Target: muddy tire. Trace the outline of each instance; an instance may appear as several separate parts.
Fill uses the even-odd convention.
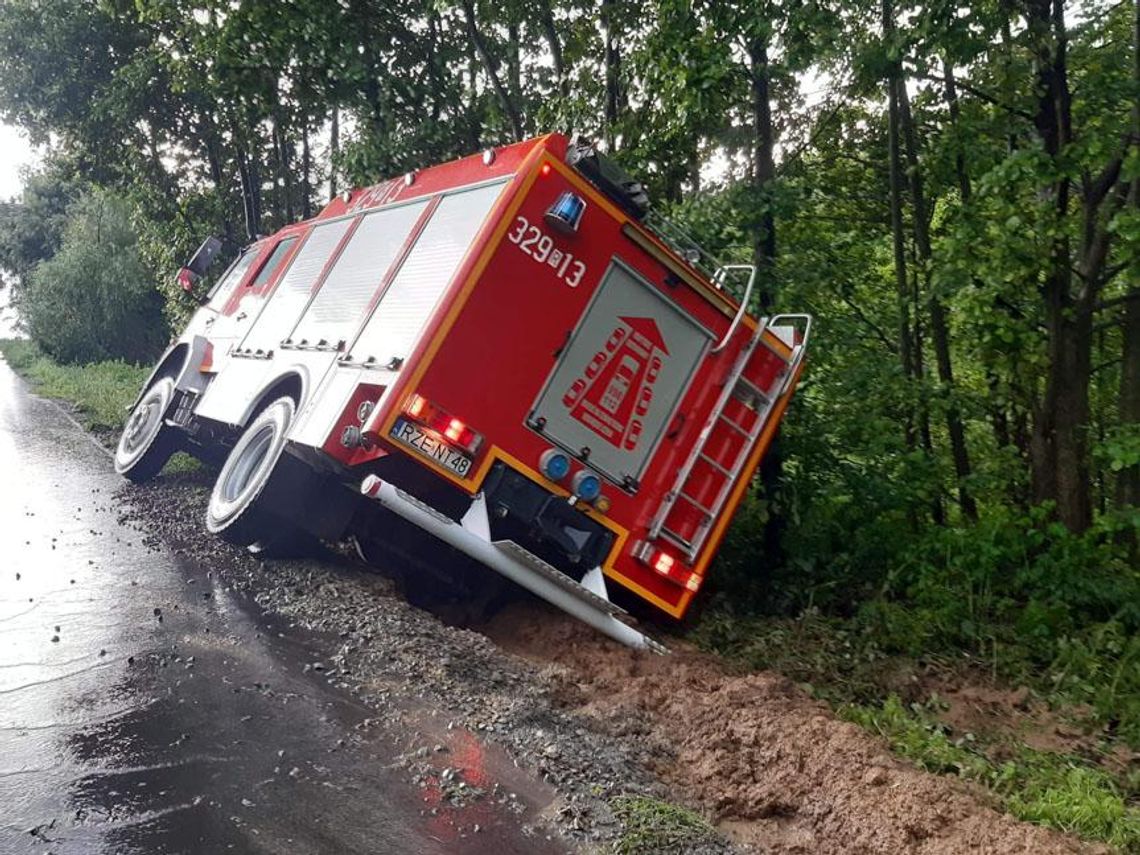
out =
[[[177,449],[177,430],[165,424],[165,416],[174,396],[175,387],[172,379],[167,377],[158,380],[145,391],[127,420],[114,454],[114,467],[117,472],[135,483],[142,483],[149,480],[159,473],[169,458]]]
[[[247,546],[259,540],[269,540],[284,523],[265,510],[265,494],[285,446],[287,435],[295,413],[295,403],[291,397],[283,397],[275,400],[263,409],[248,426],[230,452],[217,478],[207,506],[206,525],[209,531],[232,543]]]

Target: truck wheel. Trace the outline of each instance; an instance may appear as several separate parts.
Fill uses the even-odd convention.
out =
[[[214,485],[207,508],[206,524],[209,531],[232,543],[247,546],[261,538],[270,536],[276,527],[283,524],[263,509],[263,495],[285,446],[287,434],[295,412],[295,403],[291,397],[281,397],[265,407],[244,432],[229,454]]]
[[[143,483],[158,474],[177,447],[176,431],[165,424],[164,417],[174,395],[174,381],[170,378],[162,378],[156,382],[145,392],[127,420],[114,454],[114,467],[117,472],[135,483]]]

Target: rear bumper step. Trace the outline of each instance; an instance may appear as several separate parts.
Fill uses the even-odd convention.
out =
[[[617,618],[624,611],[608,600],[600,570],[593,570],[588,576],[590,587],[575,581],[513,541],[491,541],[484,503],[481,496],[476,498],[466,517],[459,523],[373,474],[361,483],[361,492],[406,520],[615,640],[632,648],[667,654],[667,648]]]

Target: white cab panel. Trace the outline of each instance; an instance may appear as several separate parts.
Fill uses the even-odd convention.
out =
[[[358,327],[368,306],[419,217],[428,204],[428,199],[383,210],[366,215],[353,233],[316,295],[306,309],[290,338],[295,342],[306,341],[311,344],[324,340],[333,344],[348,340]]]
[[[265,353],[276,350],[292,330],[299,316],[309,301],[314,284],[353,221],[340,220],[315,226],[268,300],[241,344],[243,350],[261,351]]]

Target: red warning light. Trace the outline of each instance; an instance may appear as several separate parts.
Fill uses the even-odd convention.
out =
[[[463,435],[466,427],[464,423],[458,419],[452,417],[445,431],[445,435],[450,439],[458,442]]]
[[[551,165],[548,163],[544,163],[541,167],[540,172],[543,177],[548,176],[551,171]]]

